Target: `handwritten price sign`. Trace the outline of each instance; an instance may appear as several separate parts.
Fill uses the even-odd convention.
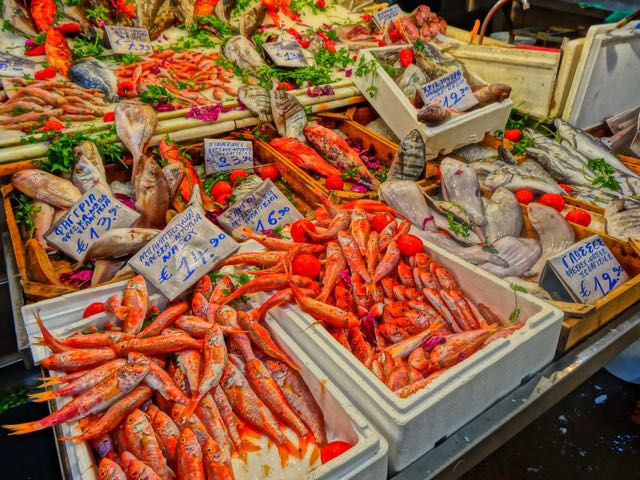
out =
[[[76,260],[82,261],[91,245],[103,234],[113,229],[129,227],[137,221],[140,215],[117,200],[108,193],[104,192],[98,188],[94,187],[86,192],[77,203],[72,206],[64,217],[52,228],[47,236],[46,240],[56,246],[65,253]]]
[[[577,243],[549,260],[542,274],[541,285],[546,288],[556,281],[557,286],[564,287],[564,293],[569,295],[576,302],[587,304],[592,304],[627,281],[629,277],[623,268],[607,247],[602,238],[596,234]]]
[[[35,70],[33,62],[26,60],[7,54],[2,54],[0,51],[0,76],[7,77],[21,77],[26,74],[33,75]]]
[[[294,40],[290,40],[288,41],[282,41],[265,43],[263,46],[265,50],[273,60],[276,65],[282,67],[289,67],[294,68],[308,66],[308,61],[301,46]]]
[[[132,268],[140,273],[163,293],[171,301],[189,288],[212,269],[221,261],[239,248],[239,244],[205,217],[205,213],[200,204],[194,202],[182,212],[174,217],[167,226],[132,258],[128,263]]]
[[[107,25],[106,30],[112,50],[117,54],[148,54],[152,52],[151,42],[148,29],[144,28],[130,27],[126,27]]]
[[[376,24],[381,31],[387,23],[391,23],[395,18],[405,15],[398,5],[392,5],[392,6],[383,10],[373,13],[373,19]]]
[[[251,141],[222,140],[204,139],[205,155],[205,165],[206,173],[210,175],[222,171],[229,171],[239,169],[248,169],[253,167],[253,150]]]
[[[433,103],[442,105],[448,108],[454,108],[459,111],[464,111],[478,104],[477,100],[466,81],[460,69],[448,74],[447,74],[427,84],[418,90],[425,104]]]
[[[271,180],[265,180],[252,191],[228,208],[218,219],[220,223],[227,232],[238,234],[237,230],[245,224],[254,232],[272,229],[279,225],[286,225],[303,218],[303,217]]]

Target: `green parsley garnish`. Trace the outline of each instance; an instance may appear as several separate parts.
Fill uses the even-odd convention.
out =
[[[124,54],[121,58],[121,63],[125,65],[126,66],[139,62],[143,60],[142,58],[134,54]]]
[[[615,177],[615,169],[602,158],[592,159],[587,161],[587,167],[596,175],[591,181],[592,184],[598,186],[614,191],[621,191],[621,187],[618,181]]]
[[[87,19],[95,22],[99,20],[106,21],[108,20],[109,10],[105,7],[99,4],[96,8],[92,9],[86,9],[86,13]]]
[[[12,196],[13,204],[13,211],[16,223],[24,228],[26,234],[26,238],[28,239],[32,238],[35,227],[35,214],[40,211],[40,207],[34,207],[32,199],[22,193],[16,193],[14,192]]]
[[[103,48],[99,37],[97,35],[94,41],[84,39],[83,37],[78,37],[74,39],[73,44],[71,50],[73,56],[75,60],[79,60],[88,57],[100,57],[103,52]]]
[[[149,85],[145,91],[141,93],[139,97],[140,101],[153,105],[164,104],[170,104],[174,99],[175,101],[175,96],[168,91],[165,86]]]

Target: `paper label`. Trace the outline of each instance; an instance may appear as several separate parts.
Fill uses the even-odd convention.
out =
[[[193,202],[182,212],[174,217],[165,228],[129,260],[129,265],[141,274],[164,294],[171,301],[196,283],[199,279],[210,271],[221,261],[239,248],[239,244],[205,217],[205,212],[199,202]]]
[[[130,27],[107,25],[106,30],[111,47],[115,54],[121,54],[133,53],[142,54],[148,54],[152,52],[151,42],[148,29],[144,28]]]
[[[373,13],[373,19],[379,29],[383,29],[385,25],[391,22],[396,18],[404,15],[404,13],[397,4],[383,10]]]
[[[110,194],[103,191],[97,187],[93,187],[84,194],[77,203],[72,206],[67,213],[56,225],[52,227],[47,235],[46,240],[56,246],[65,253],[76,260],[82,261],[92,244],[105,233],[113,229],[130,227],[139,219],[140,214],[121,203]]]
[[[271,180],[265,180],[252,191],[228,208],[218,219],[220,223],[227,232],[239,235],[237,230],[245,224],[254,232],[272,229],[279,225],[286,225],[303,218],[300,213],[274,184]]]
[[[460,111],[464,111],[478,104],[477,100],[466,81],[460,69],[448,74],[447,74],[425,85],[418,90],[425,104],[433,103],[437,104]]]
[[[0,76],[9,77],[22,77],[26,74],[33,75],[35,71],[33,64],[25,62],[15,61],[8,59],[0,58]]]
[[[613,290],[629,280],[629,276],[608,248],[600,236],[594,235],[573,245],[549,260],[543,272],[542,284],[547,281],[544,277],[555,275],[556,279],[560,281],[575,302],[586,304],[592,304]]]
[[[209,175],[222,171],[229,171],[239,169],[248,169],[253,168],[253,146],[251,141],[230,140],[204,139],[205,157],[205,165],[206,173]]]
[[[285,41],[271,42],[263,44],[263,47],[277,66],[294,68],[307,66],[308,63],[302,48],[296,40],[289,40]]]

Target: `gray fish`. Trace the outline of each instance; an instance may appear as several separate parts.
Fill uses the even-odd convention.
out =
[[[271,109],[272,117],[278,132],[281,136],[293,138],[304,141],[303,129],[307,124],[307,118],[303,107],[297,98],[283,90],[274,88],[270,93]]]
[[[74,153],[76,160],[72,176],[72,181],[80,190],[83,194],[95,186],[105,193],[110,193],[111,191],[107,181],[106,174],[103,162],[96,146],[92,141],[85,141],[74,148]]]
[[[244,85],[238,88],[238,100],[252,112],[258,115],[260,123],[268,123],[268,117],[271,113],[271,100],[269,91],[257,85]]]
[[[518,166],[518,162],[511,152],[510,152],[502,145],[500,145],[497,151],[500,159],[503,161],[508,164],[514,165]]]
[[[395,82],[409,100],[413,100],[417,89],[427,83],[428,79],[422,70],[414,64],[410,64],[407,68],[403,69],[401,73],[396,77]]]
[[[446,201],[439,201],[435,199],[423,192],[424,196],[432,210],[433,220],[437,228],[449,233],[449,235],[462,244],[474,244],[484,242],[484,237],[479,235],[472,228],[465,232],[463,229],[455,229],[450,222],[450,216],[452,221],[469,225],[473,227],[468,214],[461,205],[454,202]],[[480,228],[475,227],[476,230],[482,233]]]
[[[53,222],[55,211],[54,207],[44,202],[37,200],[33,200],[34,223],[33,238],[35,238],[42,246],[47,251],[49,248],[44,236],[50,228]]]
[[[426,241],[435,245],[464,260],[476,265],[488,263],[504,267],[508,267],[508,263],[503,259],[478,245],[466,246],[462,246],[446,234],[442,233],[425,231],[418,234]]]
[[[177,12],[170,2],[166,2],[161,8],[154,21],[153,25],[149,31],[151,40],[155,39],[163,33],[166,30],[175,24],[178,20]]]
[[[518,165],[518,169],[523,172],[525,172],[530,175],[541,179],[551,184],[557,184],[554,178],[539,164],[533,160],[529,159]]]
[[[109,281],[116,277],[116,275],[122,268],[125,264],[127,260],[98,259],[94,260],[94,268],[91,280],[91,285],[92,287]]]
[[[158,164],[151,158],[141,159],[142,164],[137,182],[135,186],[136,209],[142,214],[136,226],[140,228],[163,228],[166,223],[166,213],[168,209],[170,197],[170,193],[168,181],[164,173]]]
[[[605,207],[613,200],[621,198],[621,194],[617,192],[613,192],[608,190],[594,190],[593,188],[581,186],[573,185],[571,195],[574,198],[586,201],[598,206]]]
[[[183,164],[179,162],[170,162],[162,169],[167,180],[169,189],[170,197],[169,204],[171,204],[176,195],[184,177],[185,173],[185,168]]]
[[[380,185],[379,190],[380,197],[392,208],[397,210],[407,217],[412,224],[421,229],[435,231],[437,230],[434,220],[433,214],[428,206],[421,188],[412,180],[387,180]]]
[[[552,193],[565,194],[566,192],[556,184],[550,184],[536,177],[522,174],[517,168],[509,167],[505,167],[490,174],[484,179],[484,186],[490,190],[494,191],[502,187],[514,192],[523,189],[528,189],[535,193]]]
[[[81,193],[79,189],[69,181],[38,169],[26,169],[15,173],[12,177],[12,183],[15,188],[29,197],[49,204],[55,207],[64,208],[68,208],[74,205],[81,197]]]
[[[425,167],[425,144],[421,134],[417,129],[414,129],[401,141],[394,155],[394,159],[387,174],[387,180],[416,180],[420,179]]]
[[[115,116],[115,122],[117,135],[133,156],[132,181],[135,185],[139,167],[138,163],[141,157],[144,153],[156,127],[158,122],[157,114],[154,109],[150,105],[134,100],[126,100],[117,104],[114,112]]]
[[[257,51],[252,43],[245,37],[241,35],[237,35],[230,38],[225,45],[224,50],[224,55],[235,63],[238,67],[246,69],[255,69],[259,67],[267,65],[264,59]]]
[[[479,181],[476,173],[471,167],[459,161],[447,156],[441,163],[440,167],[442,186],[442,193],[445,200],[457,203],[466,211],[469,216],[470,221],[475,225],[482,226],[486,221],[484,214],[484,206],[481,195]]]
[[[485,209],[487,223],[484,229],[486,241],[489,243],[493,243],[503,237],[509,236],[516,237],[520,235],[523,224],[523,216],[518,201],[512,192],[504,188],[498,188],[493,194],[491,199]]]
[[[231,18],[231,14],[235,6],[236,2],[235,0],[218,0],[214,8],[214,14],[221,20],[227,24]]]
[[[136,25],[139,27],[151,29],[159,12],[161,7],[166,0],[135,0],[136,14]],[[184,12],[182,2],[178,0],[175,3],[175,8],[179,15],[182,17],[186,25],[187,19],[183,16]],[[191,19],[193,16],[193,2],[191,2]],[[187,29],[190,26],[190,19]]]
[[[640,202],[634,200],[623,198],[609,202],[604,211],[606,233],[614,237],[627,241],[630,239],[640,240]]]
[[[575,233],[573,229],[570,225],[558,211],[548,206],[537,203],[530,203],[527,208],[528,216],[531,224],[538,234],[540,243],[542,247],[542,252],[540,257],[536,263],[524,274],[527,276],[533,275],[537,277],[541,272],[547,260],[551,257],[572,245],[575,241]]]
[[[482,179],[486,178],[490,174],[508,166],[509,165],[500,160],[481,160],[469,164],[474,170],[478,176]]]
[[[84,261],[101,258],[119,258],[129,256],[135,253],[149,242],[161,230],[140,228],[117,228],[111,230],[100,236],[90,247],[85,257]]]
[[[37,32],[34,24],[26,9],[16,0],[3,0],[3,19],[7,21],[18,31],[28,36],[36,36]]]
[[[529,270],[540,257],[542,249],[539,242],[533,239],[527,238],[517,238],[510,236],[505,236],[495,242],[492,246],[498,250],[497,255],[508,263],[508,267],[503,267],[491,264],[480,264],[480,268],[501,278],[509,276],[520,276]]]
[[[457,149],[450,154],[453,156],[458,157],[466,163],[470,163],[482,161],[490,161],[497,160],[499,157],[498,151],[495,149],[477,144],[472,144]]]
[[[249,39],[262,24],[267,12],[266,6],[263,3],[259,2],[245,10],[241,16],[239,22],[239,33]],[[219,0],[218,4],[221,3]]]

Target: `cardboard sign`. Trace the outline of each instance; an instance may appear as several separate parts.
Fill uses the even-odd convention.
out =
[[[265,180],[252,191],[228,208],[218,219],[220,223],[226,231],[241,236],[237,230],[245,224],[254,232],[259,232],[272,229],[279,225],[286,225],[303,218],[303,217],[271,180]]]
[[[209,175],[222,171],[229,171],[239,169],[248,169],[254,167],[253,158],[252,141],[206,139],[204,140],[205,156],[205,165],[206,173]]]
[[[152,52],[151,42],[148,29],[144,28],[130,27],[126,27],[107,25],[106,30],[112,50],[117,54],[148,54]]]
[[[613,290],[629,280],[629,276],[608,248],[600,236],[594,235],[577,243],[555,256],[549,259],[542,272],[540,285],[563,300],[586,304],[592,304]]]
[[[131,267],[141,274],[164,294],[168,298],[172,300],[196,283],[199,279],[210,271],[221,261],[239,248],[239,244],[205,217],[205,213],[199,201],[199,195],[194,188],[189,206],[171,220],[164,230],[157,235],[128,262]]]
[[[25,59],[8,54],[0,52],[0,76],[9,77],[22,77],[26,74],[33,75],[35,71],[35,67],[33,62]]]
[[[467,83],[461,70],[459,69],[449,74],[447,74],[425,85],[418,90],[425,104],[433,103],[442,105],[447,108],[451,108],[460,111],[464,111],[478,104],[477,100],[471,89]]]
[[[385,25],[391,22],[396,18],[405,14],[398,5],[392,5],[392,6],[383,10],[373,13],[373,19],[379,29],[382,30]]]
[[[284,67],[294,68],[308,66],[308,61],[301,46],[294,40],[283,41],[271,42],[263,44],[263,48],[269,55],[277,66]]]
[[[52,227],[47,235],[46,240],[56,246],[65,253],[76,260],[82,261],[92,244],[103,234],[113,229],[130,227],[139,219],[140,214],[121,203],[110,194],[103,191],[97,187],[93,187],[84,194],[77,203],[72,206],[64,217]]]

